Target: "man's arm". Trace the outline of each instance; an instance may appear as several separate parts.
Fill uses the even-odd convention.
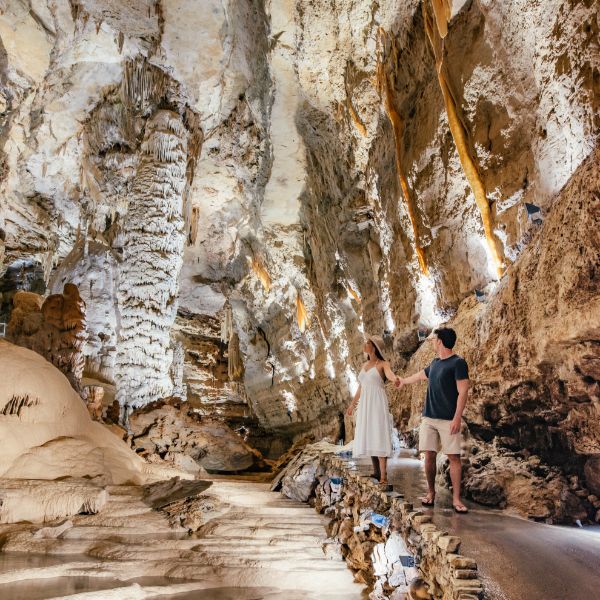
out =
[[[398,378],[396,382],[396,387],[400,387],[403,385],[411,384],[423,381],[427,381],[428,378],[424,370],[422,370],[408,377],[404,378]]]
[[[454,417],[451,424],[450,434],[456,434],[460,432],[462,415],[466,404],[470,383],[469,379],[465,379],[456,381],[457,388],[459,393],[457,401],[457,405]]]

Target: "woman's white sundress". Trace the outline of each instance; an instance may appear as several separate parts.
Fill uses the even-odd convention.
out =
[[[392,441],[391,437],[392,425],[388,401],[383,380],[376,366],[367,371],[361,370],[358,377],[361,386],[361,390],[356,417],[355,435],[353,445],[353,457],[369,457],[373,456],[388,457],[392,456]]]

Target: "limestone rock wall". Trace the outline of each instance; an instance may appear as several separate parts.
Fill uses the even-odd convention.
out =
[[[475,439],[494,444],[500,455],[483,461],[477,454],[470,456],[473,477],[480,482],[472,488],[476,496],[485,478],[494,479],[507,494],[519,470],[501,457],[508,455],[514,460],[530,460],[532,474],[547,477],[549,466],[560,467],[570,479],[570,486],[564,478],[558,494],[547,485],[546,507],[542,508],[534,501],[535,487],[513,504],[523,513],[534,516],[563,518],[568,512],[594,516],[597,509],[592,494],[595,468],[588,468],[589,489],[583,479],[585,463],[592,465],[598,452],[599,364],[597,341],[600,324],[599,288],[595,271],[600,258],[600,240],[598,236],[599,205],[596,196],[600,184],[599,155],[597,151],[586,160],[554,201],[553,210],[532,237],[530,244],[482,304],[471,297],[465,299],[451,323],[458,335],[457,351],[469,361],[473,388],[464,418]],[[424,400],[423,385],[396,392],[392,405],[397,419],[407,429],[416,425]],[[424,368],[433,356],[426,341],[413,356],[406,367],[408,373]]]
[[[342,414],[356,386],[364,333],[383,334],[395,368],[402,369],[419,346],[417,334],[449,319],[467,323],[475,290],[505,289],[519,265],[534,259],[545,236],[528,216],[526,204],[536,205],[549,220],[578,169],[593,159],[598,140],[598,3],[587,0],[503,1],[362,0],[206,1],[200,11],[194,1],[49,0],[30,4],[7,2],[0,15],[0,238],[4,260],[3,300],[38,279],[53,286],[71,280],[80,285],[88,306],[90,336],[84,351],[90,377],[114,382],[120,403],[138,406],[177,390],[205,414],[225,420],[246,437],[278,440],[267,454],[306,434],[341,436]],[[516,356],[498,316],[488,315],[468,325],[470,338],[491,340],[489,316],[503,341],[494,352],[513,369],[497,390],[504,402],[525,379],[518,375],[535,363],[569,384],[552,390],[550,405],[562,416],[553,424],[570,443],[534,441],[545,464],[583,478],[581,459],[598,439],[580,416],[593,408],[597,331],[591,330],[567,351],[538,356],[539,338],[526,328]],[[172,186],[150,206],[142,203],[149,167],[148,142],[167,113],[180,151],[173,163],[159,155],[153,168],[178,170]],[[518,449],[532,442],[525,434],[535,411],[517,408],[521,421],[470,421],[471,432],[483,445],[506,438]],[[548,290],[531,268],[521,274],[537,301],[528,304],[517,294],[505,298],[505,323],[521,328],[527,310],[540,318],[537,302]],[[544,317],[547,328],[565,330],[561,309],[585,321],[583,303],[567,294]],[[570,272],[579,276],[582,290],[594,279],[587,252],[597,241],[591,238],[570,256]],[[393,402],[399,425],[414,421],[417,405],[400,399]],[[571,210],[583,216],[596,198],[586,192]],[[172,364],[173,347],[183,347],[183,383],[179,385],[180,363]],[[577,414],[581,433],[568,424],[567,414]],[[174,243],[160,246],[166,228]],[[557,250],[570,241],[553,237]],[[575,458],[561,461],[555,455],[567,452]],[[561,273],[553,285],[567,285]]]

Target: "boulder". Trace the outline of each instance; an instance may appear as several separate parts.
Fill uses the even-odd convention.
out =
[[[171,399],[153,403],[132,413],[129,423],[133,436],[133,445],[140,452],[150,455],[156,455],[171,463],[196,474],[199,468],[221,472],[244,471],[261,459],[260,455],[226,424],[215,419],[203,418],[196,414],[188,404],[177,399]],[[192,458],[195,465],[188,460]]]
[[[303,502],[307,502],[316,488],[317,483],[318,459],[298,466],[298,468],[287,474],[282,481],[282,494],[289,498]]]
[[[486,472],[479,473],[471,477],[465,482],[464,489],[469,498],[481,504],[488,506],[501,506],[505,504],[506,496],[502,482],[498,480],[493,473]]]

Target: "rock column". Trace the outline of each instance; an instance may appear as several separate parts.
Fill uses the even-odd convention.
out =
[[[181,269],[184,244],[183,195],[186,184],[186,173],[188,133],[180,116],[170,110],[157,110],[147,123],[140,162],[135,179],[124,230],[125,242],[118,289],[118,303],[120,315],[120,328],[115,373],[118,401],[121,406],[135,408],[172,394],[173,386],[169,372],[172,361],[170,334],[177,312],[178,277]]]

